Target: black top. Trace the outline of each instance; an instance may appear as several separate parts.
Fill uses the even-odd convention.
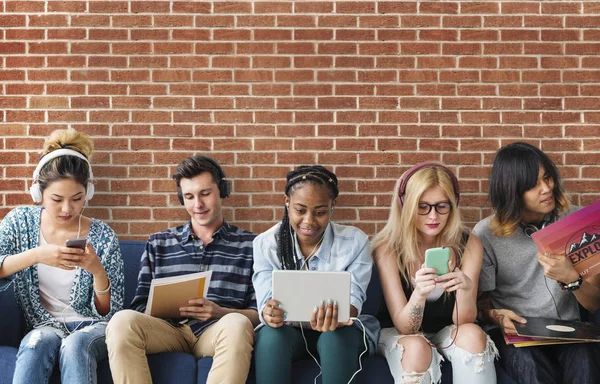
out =
[[[421,328],[424,333],[436,333],[448,325],[452,324],[452,315],[455,304],[455,294],[451,293],[444,293],[435,301],[426,301]],[[386,328],[395,327],[390,315],[384,298],[383,293],[380,302],[380,306],[377,312],[376,316],[380,322],[382,328]],[[408,301],[414,289],[409,282],[401,277],[402,287],[405,295]],[[460,251],[463,251],[470,234],[466,231],[462,237],[460,245]]]

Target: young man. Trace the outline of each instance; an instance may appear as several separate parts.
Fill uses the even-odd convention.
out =
[[[255,294],[251,281],[253,258],[252,242],[255,235],[225,222],[222,213],[222,199],[229,195],[230,185],[218,163],[209,157],[195,156],[186,159],[178,166],[173,177],[177,185],[179,200],[190,215],[190,221],[183,225],[151,235],[141,260],[141,266],[136,294],[131,306],[132,310],[121,311],[114,316],[107,328],[107,342],[112,376],[115,383],[151,383],[151,377],[146,354],[169,351],[188,352],[197,357],[213,356],[213,363],[207,383],[245,383],[248,374],[254,338],[253,327],[259,323]],[[152,279],[199,272],[213,270],[207,297],[191,300],[188,306],[180,308],[181,318],[165,320],[144,314]]]
[[[509,334],[516,333],[513,321],[525,323],[528,317],[539,317],[568,320],[580,320],[579,304],[591,312],[600,308],[600,274],[588,280],[582,280],[565,255],[539,254],[533,241],[530,237],[533,232],[579,208],[569,206],[557,168],[550,158],[539,149],[526,143],[519,142],[508,145],[499,150],[493,164],[489,186],[489,197],[494,214],[478,223],[473,231],[482,241],[484,248],[484,257],[479,283],[479,313],[482,320],[499,327],[490,332],[500,353],[502,363],[509,374],[520,383],[600,383],[600,371],[596,368],[600,362],[600,350],[595,343],[563,344],[518,348],[505,343],[500,329]]]

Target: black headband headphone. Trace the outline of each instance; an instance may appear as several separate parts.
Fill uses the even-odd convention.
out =
[[[415,165],[408,169],[401,178],[400,181],[397,193],[398,193],[398,198],[397,200],[399,208],[402,209],[403,207],[406,190],[407,183],[411,176],[421,169],[426,168],[438,168],[443,170],[447,173],[450,178],[452,182],[455,196],[456,204],[458,205],[460,197],[460,192],[458,179],[456,177],[448,168],[438,163],[432,162],[424,162]]]
[[[525,235],[530,238],[532,234],[536,232],[557,221],[558,217],[553,213],[551,213],[550,216],[543,220],[538,224],[530,223],[524,223],[520,222],[519,225],[522,229]]]
[[[220,165],[213,159],[209,157],[199,155],[194,157],[200,161],[204,161],[210,164],[210,167],[216,169],[218,175],[219,181],[217,182],[219,191],[220,198],[226,198],[230,195],[231,191],[231,184],[229,180],[227,180],[226,176]],[[180,187],[178,187],[177,197],[182,206],[185,204],[183,194]]]

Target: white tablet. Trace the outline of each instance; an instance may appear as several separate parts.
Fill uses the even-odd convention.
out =
[[[274,270],[272,274],[272,298],[280,302],[287,315],[286,321],[310,321],[313,310],[321,301],[336,300],[338,304],[338,322],[347,322],[350,317],[350,298],[351,276],[350,272],[344,271],[339,272]]]

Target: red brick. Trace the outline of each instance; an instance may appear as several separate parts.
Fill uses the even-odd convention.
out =
[[[88,4],[89,12],[96,13],[110,13],[108,14],[117,13],[124,13],[128,12],[128,3],[125,1],[95,1]]]
[[[466,16],[462,15],[460,16],[444,16],[442,19],[442,26],[445,28],[472,28],[481,27],[482,22],[482,18],[479,16]]]
[[[379,15],[377,16],[361,16],[359,20],[359,27],[366,28],[394,28],[399,27],[399,17],[390,15]]]
[[[318,54],[357,54],[357,44],[351,42],[347,43],[333,42],[323,42],[325,43],[318,42]]]
[[[237,20],[236,25],[238,27],[275,27],[276,23],[276,19],[275,16],[252,15],[250,16],[237,16]]]
[[[314,71],[310,70],[281,70],[275,72],[275,82],[310,82],[314,81],[315,77]]]
[[[524,26],[529,28],[533,27],[548,28],[563,28],[563,18],[560,16],[524,16]],[[542,31],[542,34],[546,31]]]
[[[442,47],[442,54],[447,55],[480,55],[482,52],[482,44],[476,43],[444,43]]]
[[[501,12],[504,14],[535,14],[540,13],[540,4],[537,2],[500,2],[501,8]]]
[[[319,27],[354,27],[358,26],[358,17],[354,16],[340,15],[319,15],[317,19],[317,23]]]
[[[253,29],[254,36],[254,40],[292,40],[292,33],[290,30],[274,29]]]
[[[359,29],[355,30],[349,29],[337,29],[335,35],[335,39],[342,41],[346,40],[357,41],[366,41],[375,40],[375,30],[367,30]]]
[[[280,27],[316,27],[317,23],[316,16],[294,15],[277,15],[277,25]]]
[[[492,124],[496,124],[500,123],[500,113],[496,112],[485,112],[461,112],[460,117],[461,115],[461,122],[469,124],[473,123]]]

